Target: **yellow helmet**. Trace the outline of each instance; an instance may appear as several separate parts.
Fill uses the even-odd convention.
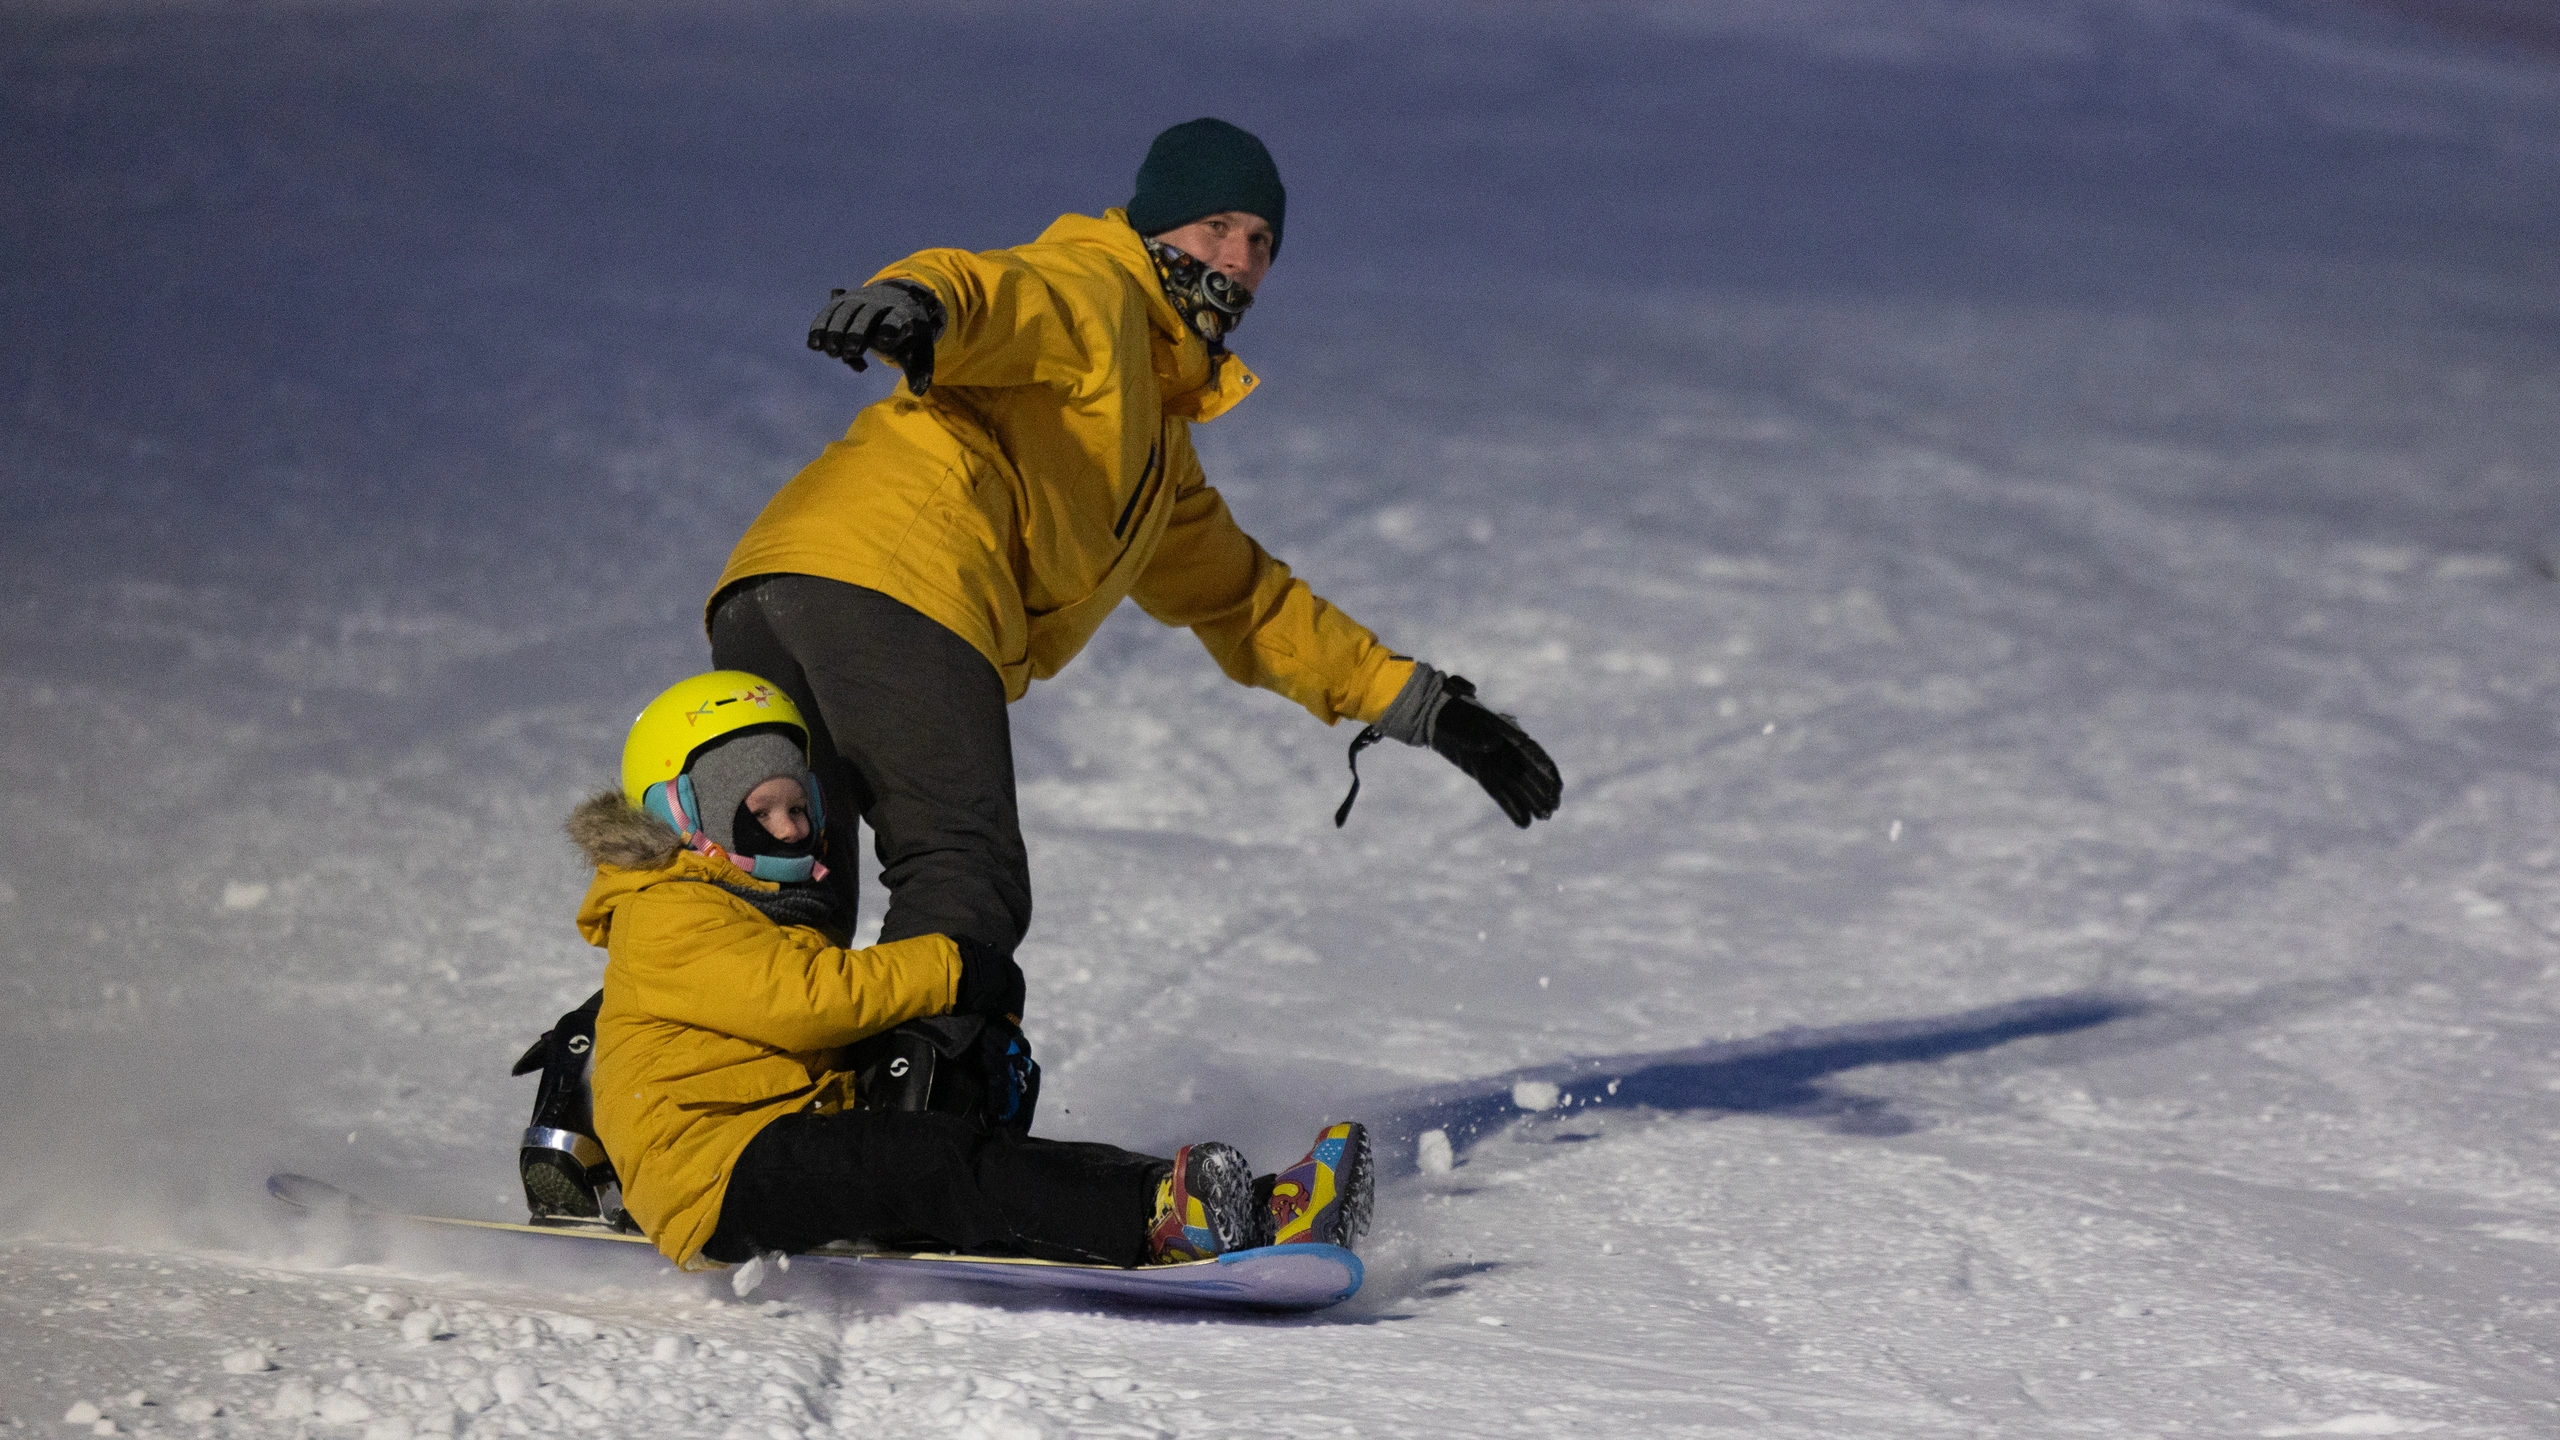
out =
[[[740,731],[761,726],[785,726],[794,733],[806,763],[809,730],[797,706],[774,685],[751,673],[722,669],[680,681],[651,700],[636,717],[627,736],[622,759],[622,792],[633,809],[648,809],[649,791],[675,780],[704,746]]]

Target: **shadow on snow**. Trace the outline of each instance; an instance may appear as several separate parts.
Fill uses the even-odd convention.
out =
[[[2084,1030],[2142,1014],[2149,1007],[2129,998],[2086,992],[2024,1000],[1926,1019],[1881,1021],[1816,1030],[1792,1028],[1752,1039],[1630,1055],[1576,1059],[1480,1079],[1374,1096],[1361,1107],[1371,1116],[1382,1179],[1414,1173],[1418,1137],[1435,1128],[1446,1132],[1456,1153],[1527,1113],[1637,1107],[1671,1111],[1779,1112],[1819,1119],[1848,1134],[1901,1135],[1917,1125],[1880,1098],[1834,1094],[1819,1083],[1826,1076],[1870,1065],[1932,1061],[2030,1038]],[[1554,1086],[1554,1100],[1542,1106],[1544,1086]]]

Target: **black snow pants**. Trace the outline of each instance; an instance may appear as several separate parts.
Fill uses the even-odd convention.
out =
[[[999,673],[973,646],[937,622],[881,592],[814,576],[787,574],[753,578],[732,587],[716,601],[710,629],[714,665],[762,676],[788,694],[810,723],[814,769],[822,789],[831,877],[851,919],[856,885],[856,816],[869,821],[889,898],[880,937],[884,942],[937,933],[968,938],[1010,954],[1032,917],[1027,855],[1019,824],[1006,697]]]
[[[802,1251],[840,1239],[1116,1265],[1144,1264],[1157,1184],[1170,1162],[1100,1144],[1039,1139],[981,1127],[942,1112],[850,1110],[828,1115],[792,1114],[773,1121],[750,1142],[732,1169],[718,1225],[702,1253],[714,1260],[737,1264],[764,1250]]]

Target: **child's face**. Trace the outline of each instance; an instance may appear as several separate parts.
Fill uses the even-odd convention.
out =
[[[797,842],[811,834],[808,798],[802,784],[796,779],[778,776],[765,781],[749,792],[745,802],[746,808],[773,839],[786,844]]]

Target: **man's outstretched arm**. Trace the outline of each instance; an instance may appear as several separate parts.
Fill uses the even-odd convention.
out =
[[[888,359],[905,373],[911,394],[922,396],[932,383],[994,387],[1039,384],[1075,389],[1098,364],[1078,315],[1099,313],[1115,293],[1110,283],[1085,273],[1048,273],[1013,251],[972,252],[935,248],[898,260],[856,290],[834,290],[812,319],[808,347],[864,370],[866,352]]]

